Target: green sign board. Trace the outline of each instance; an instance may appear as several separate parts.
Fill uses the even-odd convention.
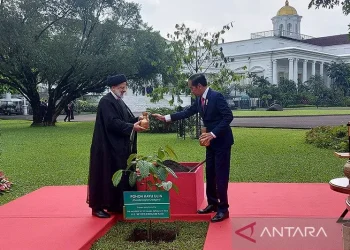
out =
[[[134,192],[130,191],[124,191],[124,219],[161,219],[170,218],[170,214],[169,207],[170,206],[169,199],[169,192],[165,191],[138,191]]]

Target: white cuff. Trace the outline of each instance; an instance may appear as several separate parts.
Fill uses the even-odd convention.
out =
[[[216,136],[211,132],[210,132],[213,137],[216,138]]]
[[[171,120],[171,116],[169,115],[165,115],[165,120],[166,122],[170,122]]]

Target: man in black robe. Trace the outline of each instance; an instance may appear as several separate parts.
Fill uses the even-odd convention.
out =
[[[129,186],[128,174],[123,174],[120,184],[116,188],[112,182],[112,177],[115,172],[120,169],[125,169],[127,166],[127,160],[131,153],[136,153],[136,141],[137,139],[136,132],[146,130],[140,124],[139,118],[135,117],[122,99],[127,89],[127,78],[123,75],[108,76],[107,83],[111,92],[104,96],[100,101],[98,107],[90,155],[90,164],[88,184],[88,193],[87,202],[92,209],[92,215],[101,218],[110,218],[109,212],[122,213],[123,209],[123,191],[135,190]]]

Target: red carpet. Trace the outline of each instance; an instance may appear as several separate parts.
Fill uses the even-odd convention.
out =
[[[231,183],[229,187],[230,219],[223,222],[210,224],[204,248],[205,250],[228,249],[282,249],[278,241],[273,245],[265,246],[261,240],[257,239],[255,245],[244,245],[248,240],[234,232],[253,221],[258,224],[265,219],[264,226],[272,223],[279,224],[278,217],[285,217],[284,222],[295,222],[298,217],[305,218],[303,222],[316,224],[316,218],[326,218],[323,222],[327,222],[327,240],[332,243],[332,248],[321,248],[325,249],[342,249],[341,240],[341,225],[334,222],[345,208],[345,195],[337,193],[329,189],[328,184],[284,184],[250,183]],[[86,186],[66,186],[54,187],[45,187],[13,201],[0,207],[0,221],[2,228],[0,235],[0,249],[23,250],[30,250],[55,249],[66,250],[89,249],[92,243],[100,237],[119,219],[115,217],[108,219],[99,219],[91,216],[91,211],[85,202],[86,194]],[[209,220],[210,216],[206,215],[189,214],[172,216],[173,220]],[[255,239],[259,238],[248,230],[240,233]],[[334,234],[328,230],[331,226]],[[322,243],[324,239],[316,238]],[[323,243],[323,247],[327,247],[327,243]],[[259,228],[255,227],[255,234]],[[271,217],[267,222],[266,217]]]
[[[224,249],[230,250],[235,249],[272,249],[281,250],[285,249],[332,250],[342,249],[342,239],[341,224],[335,222],[345,208],[345,201],[346,195],[334,192],[330,189],[328,184],[310,184],[306,183],[302,184],[276,183],[235,183],[229,185],[230,219],[219,223],[210,223],[204,248],[205,250]],[[271,234],[272,227],[279,229],[282,227],[301,227],[298,229],[304,229],[304,222],[310,227],[314,227],[317,231],[321,226],[326,231],[327,237],[321,234],[314,238],[308,237],[303,233],[303,242],[299,246],[296,237],[301,236],[299,230],[294,236],[295,230],[290,232],[294,238],[285,233],[283,237]],[[236,233],[240,228],[251,225],[246,229],[241,231],[241,234],[249,237],[244,238]],[[264,234],[265,237],[260,237],[264,226],[268,229],[271,235]],[[255,239],[255,243],[246,238]],[[254,228],[254,233],[249,229]]]

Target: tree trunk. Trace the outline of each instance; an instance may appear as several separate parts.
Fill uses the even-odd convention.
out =
[[[36,100],[38,101],[32,101],[31,104],[32,109],[33,113],[33,121],[31,125],[32,126],[42,126],[42,118],[43,118],[41,113],[40,104],[40,99]]]
[[[56,119],[53,119],[54,111],[55,111],[55,107],[49,102],[47,112],[45,118],[45,120],[44,125],[49,126],[54,126],[56,121]]]

